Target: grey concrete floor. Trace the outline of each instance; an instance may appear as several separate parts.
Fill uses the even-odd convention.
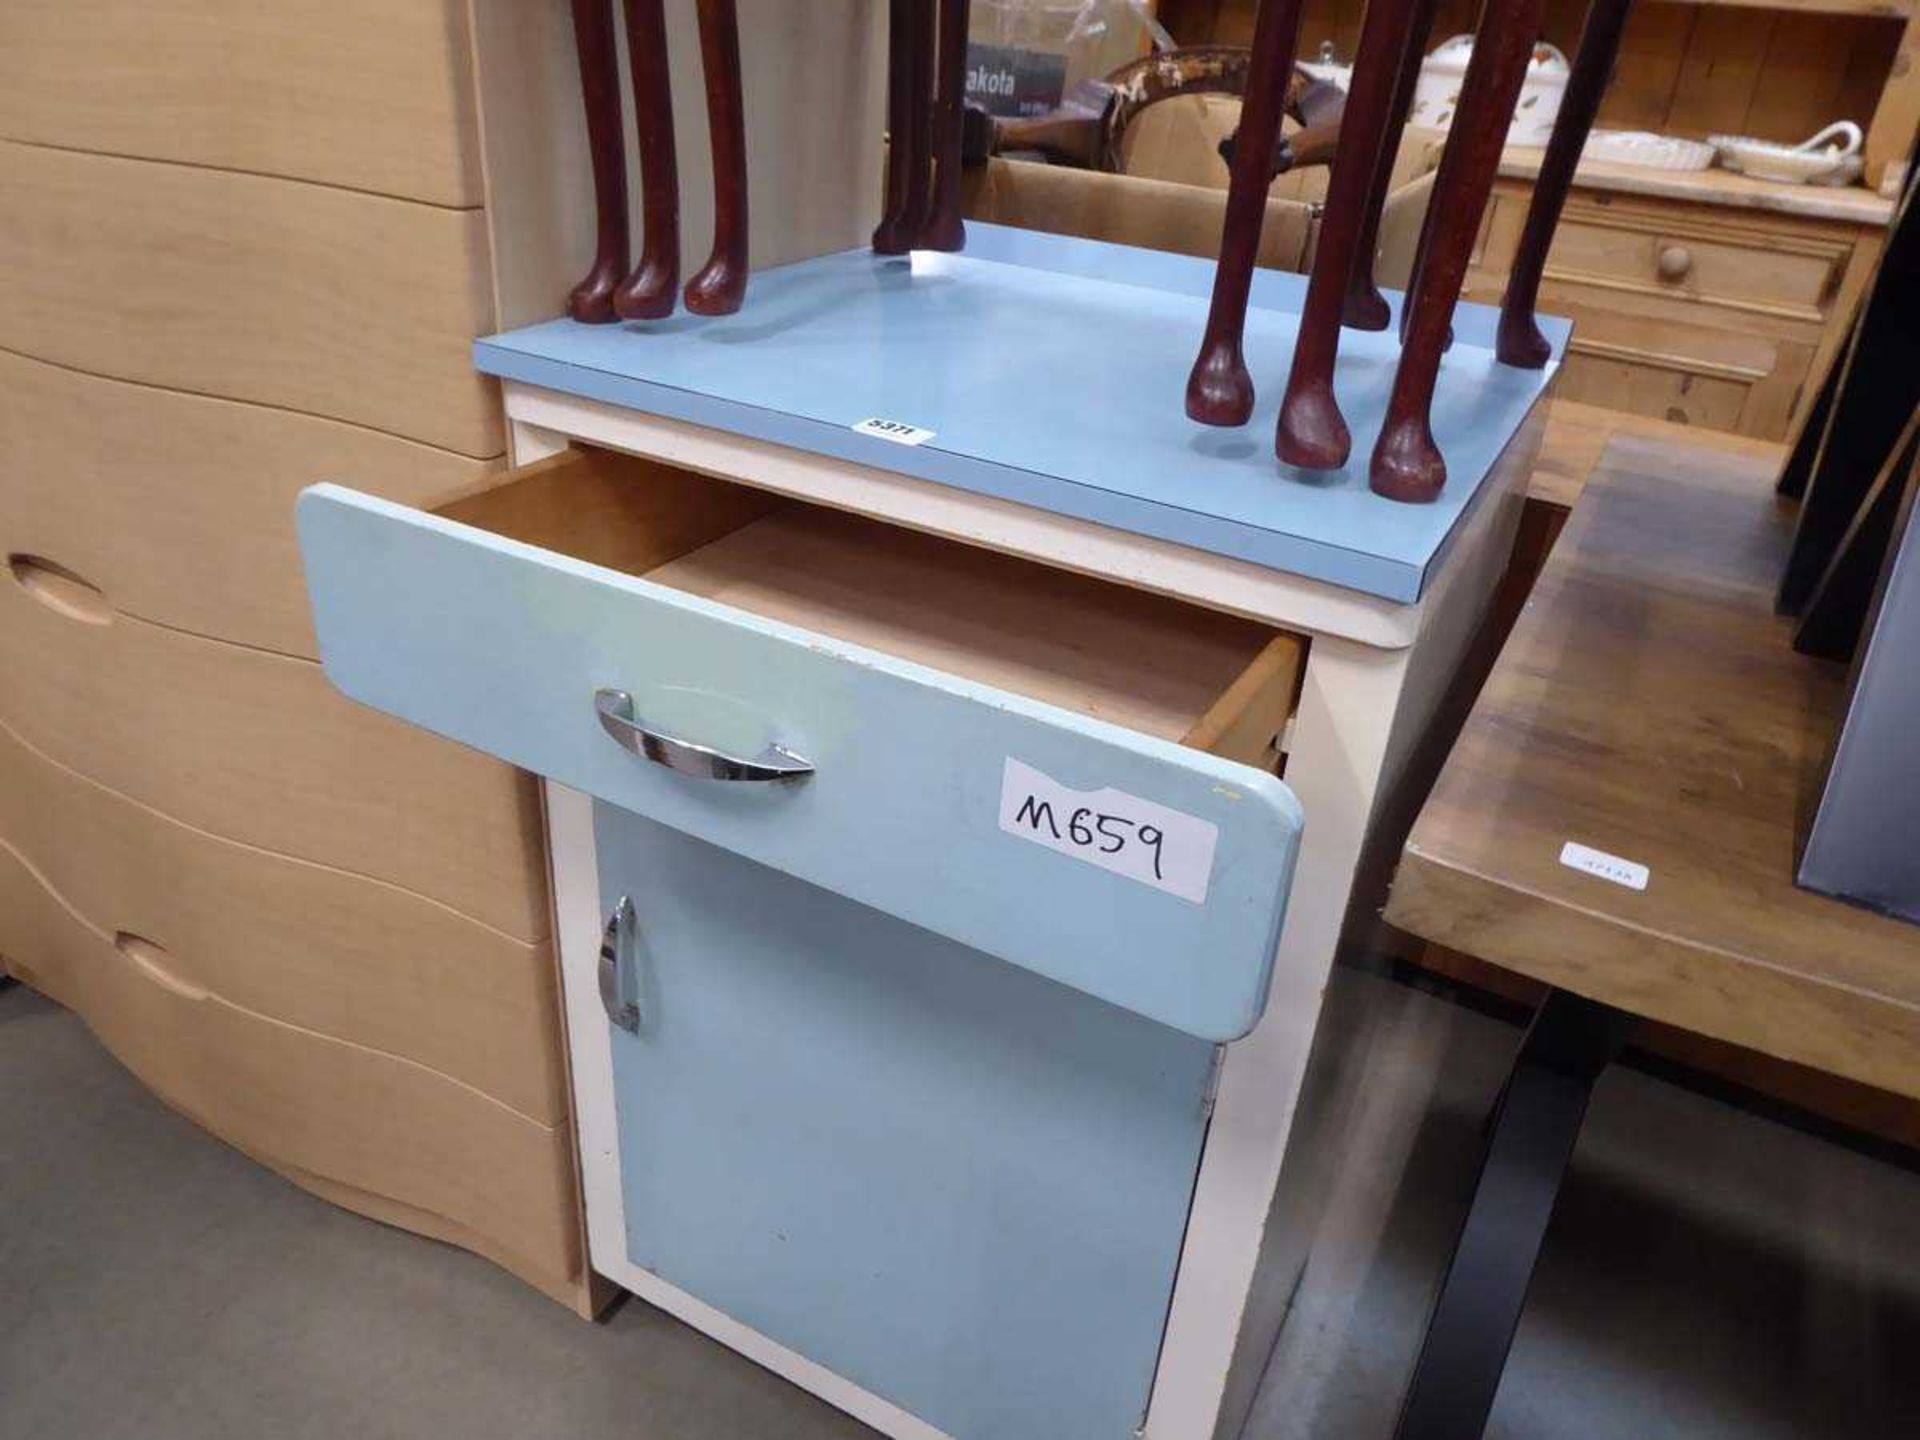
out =
[[[1489,1440],[1920,1440],[1920,1177],[1905,1154],[1887,1159],[1618,1065],[1601,1076],[1542,1254],[1486,1435]],[[1484,1122],[1519,1041],[1516,1027],[1399,985],[1366,1038],[1368,1103],[1358,1114],[1307,1273],[1268,1370],[1247,1434],[1262,1440],[1387,1440],[1419,1348],[1424,1321],[1476,1181]]]
[[[824,1440],[872,1433],[650,1307],[630,1301],[601,1325],[587,1325],[480,1260],[339,1211],[263,1170],[161,1106],[65,1013],[22,988],[0,990],[0,1440],[298,1440],[345,1437],[482,1440]],[[1499,1440],[1685,1440],[1920,1437],[1920,1174],[1633,1072],[1616,1069],[1601,1083],[1488,1434]],[[1254,1409],[1253,1440],[1386,1440],[1434,1286],[1475,1175],[1478,1127],[1518,1036],[1512,1027],[1398,986],[1385,1023],[1369,1038],[1368,1085],[1310,1268]]]
[[[20,986],[0,990],[0,1440],[584,1440],[850,1440],[873,1432],[652,1308],[629,1301],[604,1323],[591,1326],[485,1261],[338,1210],[259,1166],[162,1105],[98,1046],[77,1019]]]

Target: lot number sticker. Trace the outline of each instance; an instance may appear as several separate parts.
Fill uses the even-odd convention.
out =
[[[1078,792],[1012,757],[1005,758],[999,820],[1001,831],[1199,905],[1206,900],[1218,837],[1217,825],[1113,788]]]
[[[1564,845],[1560,857],[1561,864],[1636,891],[1646,891],[1651,873],[1648,866],[1568,840]]]
[[[907,446],[920,446],[935,438],[935,431],[892,420],[877,417],[863,420],[849,427],[857,433]]]

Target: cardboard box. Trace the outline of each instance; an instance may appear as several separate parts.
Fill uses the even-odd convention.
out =
[[[1209,258],[1217,256],[1223,223],[1228,172],[1218,153],[1218,142],[1237,127],[1240,102],[1232,97],[1195,95],[1149,107],[1129,129],[1121,144],[1127,173],[1118,175],[998,158],[968,176],[968,215],[986,221]],[[1410,131],[1396,161],[1394,184],[1383,213],[1376,276],[1382,285],[1402,289],[1409,274],[1431,187],[1435,150],[1429,135]],[[1277,177],[1270,191],[1258,262],[1262,266],[1305,272],[1315,253],[1328,170],[1318,167]]]
[[[1232,96],[1195,94],[1166,101],[1143,110],[1121,138],[1122,170],[1129,175],[1227,189],[1229,172],[1219,153],[1219,145],[1238,128],[1241,100]],[[1408,129],[1397,157],[1390,185],[1400,188],[1435,168],[1443,136],[1430,131]],[[1324,202],[1330,170],[1323,165],[1277,176],[1269,195],[1312,203]],[[1290,135],[1298,128],[1288,119],[1285,129]]]
[[[1051,109],[1070,88],[1084,80],[1100,78],[1140,57],[1151,47],[1152,33],[1122,0],[972,0],[969,28],[969,98],[997,114],[1037,113],[1043,92],[1050,97],[1042,108]],[[1013,105],[1005,83],[1023,72],[1030,78],[1033,104]]]
[[[970,219],[1208,258],[1217,256],[1224,219],[1225,192],[1201,186],[996,158],[967,175],[966,212]],[[1257,264],[1294,271],[1303,270],[1315,223],[1314,208],[1295,200],[1270,199]]]

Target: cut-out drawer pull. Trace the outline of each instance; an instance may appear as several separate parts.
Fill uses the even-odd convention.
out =
[[[602,688],[595,691],[595,705],[601,725],[608,735],[634,754],[681,774],[732,782],[768,782],[797,779],[815,772],[810,762],[772,742],[756,757],[746,760],[715,749],[651,729],[634,719],[632,695],[620,689]]]
[[[111,604],[99,588],[67,568],[40,556],[15,553],[7,556],[7,568],[13,579],[34,600],[68,618],[90,624],[105,625],[112,621],[114,612]]]
[[[137,934],[121,931],[114,936],[114,945],[145,977],[162,988],[186,1000],[197,1002],[209,999],[209,991],[181,976],[170,952],[163,947]]]

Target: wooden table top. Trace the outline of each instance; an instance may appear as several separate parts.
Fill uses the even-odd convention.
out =
[[[1570,511],[1613,440],[1623,434],[1668,441],[1689,448],[1709,448],[1759,458],[1776,474],[1788,454],[1786,445],[1777,442],[1696,427],[1557,397],[1549,402],[1547,426],[1529,483],[1528,497]]]
[[[1670,1024],[1906,1095],[1920,1097],[1920,930],[1794,886],[1797,838],[1823,778],[1824,748],[1844,697],[1845,669],[1795,654],[1771,602],[1791,532],[1791,512],[1774,499],[1769,459],[1626,435],[1615,440],[1595,472],[1406,844],[1386,918],[1405,930],[1553,985]],[[1568,840],[1647,866],[1651,878],[1641,892],[1561,864]]]

